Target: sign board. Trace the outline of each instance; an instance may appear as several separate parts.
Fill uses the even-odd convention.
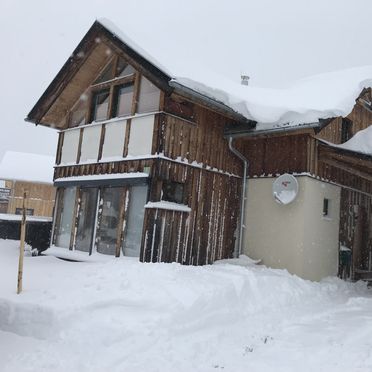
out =
[[[9,200],[11,193],[11,189],[7,188],[5,188],[1,187],[0,190],[0,201],[5,201]]]

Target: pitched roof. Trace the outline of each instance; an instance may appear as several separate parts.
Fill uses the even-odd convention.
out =
[[[7,151],[0,162],[0,179],[5,179],[27,181],[45,183],[53,183],[53,174],[54,158],[55,157],[37,154]]]
[[[209,70],[193,64],[192,58],[186,61],[178,59],[176,51],[169,56],[151,55],[140,47],[123,33],[120,29],[109,21],[104,19],[94,22],[92,27],[55,79],[66,78],[69,67],[77,63],[76,57],[83,47],[89,33],[98,30],[113,39],[127,52],[139,59],[145,68],[149,68],[165,82],[170,91],[174,91],[190,98],[196,97],[212,107],[225,111],[241,122],[258,122],[256,130],[260,130],[310,124],[326,118],[341,116],[347,116],[351,111],[362,89],[372,87],[372,66],[367,66],[318,75],[300,80],[284,89],[272,89],[249,86],[244,86],[227,78],[213,73]],[[53,82],[28,116],[29,121],[38,122],[42,115],[37,112],[43,100],[48,98],[53,90]]]

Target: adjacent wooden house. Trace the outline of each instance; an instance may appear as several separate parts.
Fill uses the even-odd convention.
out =
[[[22,215],[23,197],[25,190],[27,194],[26,207],[26,212],[29,216],[42,217],[52,217],[55,200],[55,189],[53,185],[53,158],[49,156],[9,151],[7,151],[0,162],[0,213]]]
[[[360,229],[370,231],[371,164],[369,156],[331,145],[345,142],[356,132],[371,124],[370,89],[364,90],[357,100],[353,111],[345,118],[336,116],[301,125],[261,126],[245,105],[233,105],[236,99],[226,100],[227,92],[219,89],[214,96],[205,86],[187,79],[176,79],[163,67],[106,21],[96,21],[26,118],[30,122],[60,130],[54,175],[54,181],[57,191],[53,236],[53,244],[67,249],[116,255],[138,256],[142,262],[160,261],[199,265],[209,263],[244,252],[274,267],[283,267],[306,278],[316,279],[337,273],[339,242],[358,253],[354,253],[355,268],[363,269],[372,263],[364,254],[371,249],[360,240],[355,214],[366,208],[365,224]],[[276,204],[271,195],[272,179],[283,173],[296,174],[300,185],[299,197],[290,206]]]

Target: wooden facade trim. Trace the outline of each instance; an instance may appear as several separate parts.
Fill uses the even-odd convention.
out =
[[[59,165],[61,162],[62,155],[62,151],[64,140],[64,132],[59,132],[58,139],[57,149],[56,156],[56,165]]]
[[[76,161],[77,165],[80,162],[81,152],[82,143],[83,139],[83,134],[84,128],[80,128],[79,135],[78,147]]]
[[[100,161],[102,157],[104,141],[105,140],[106,124],[102,124],[100,137],[99,144],[98,154],[97,161]]]
[[[137,111],[139,97],[140,91],[141,74],[138,72],[136,72],[135,75],[134,83],[134,87],[132,103],[131,114],[134,115]]]

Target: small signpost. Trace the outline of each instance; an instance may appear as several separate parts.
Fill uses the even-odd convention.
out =
[[[10,188],[0,187],[0,200],[7,201],[9,200],[11,194],[11,190]]]
[[[18,268],[18,273],[17,290],[17,294],[20,294],[22,291],[23,268],[24,252],[25,241],[26,229],[26,204],[25,206],[26,198],[26,191],[24,191],[23,196],[22,215],[21,226],[20,247],[19,263]]]

